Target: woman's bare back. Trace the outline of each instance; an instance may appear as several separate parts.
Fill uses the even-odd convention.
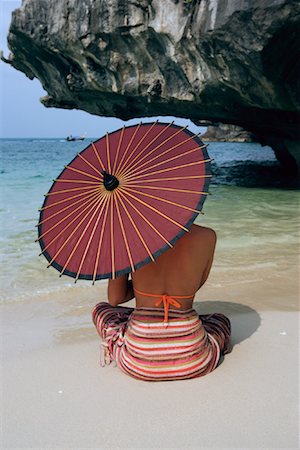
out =
[[[110,305],[106,302],[98,303],[93,310],[93,321],[103,342],[103,347],[108,363],[114,360],[123,371],[134,378],[151,381],[160,381],[193,378],[205,375],[216,368],[222,355],[230,352],[230,320],[220,313],[199,316],[192,306],[194,294],[206,280],[212,263],[216,239],[215,231],[202,227],[192,226],[191,232],[177,241],[173,250],[169,250],[158,258],[156,264],[148,264],[132,274],[133,284],[128,279],[128,273],[108,282],[108,297]],[[135,293],[137,308],[127,307],[119,307],[119,303],[124,303],[133,298]],[[180,298],[182,312],[177,310],[180,305],[175,299],[176,295],[190,296],[189,300]],[[157,294],[156,299],[135,291],[137,289],[149,294]],[[156,306],[161,309],[147,310]]]
[[[203,285],[207,278],[212,264],[216,240],[216,233],[211,229],[195,225],[192,225],[190,232],[181,237],[175,244],[173,249],[171,249],[159,256],[155,263],[151,263],[146,265],[132,274],[133,285],[135,289],[151,294],[158,294],[159,297],[161,294],[190,296],[190,298],[180,300],[182,310],[191,308],[196,291]],[[153,307],[157,299],[144,296],[140,294],[136,293],[136,307]]]

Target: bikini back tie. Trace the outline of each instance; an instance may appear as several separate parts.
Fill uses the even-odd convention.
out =
[[[155,304],[157,307],[163,304],[164,312],[164,323],[167,324],[168,322],[168,313],[170,305],[175,306],[173,307],[179,308],[183,305],[175,299],[183,299],[190,298],[194,296],[194,294],[185,296],[179,296],[163,294],[152,294],[143,292],[135,288],[134,287],[134,291],[139,294],[142,295],[149,297],[155,297],[155,298],[159,297],[159,298]]]

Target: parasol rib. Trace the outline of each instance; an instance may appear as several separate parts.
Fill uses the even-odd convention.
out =
[[[118,173],[123,170],[123,168],[127,166],[129,160],[133,155],[137,149],[145,139],[151,131],[154,126],[158,123],[158,120],[151,125],[151,126],[146,132],[135,146],[133,150],[132,150],[128,156],[127,160],[123,163],[122,168],[119,168]]]
[[[58,191],[53,192],[51,193],[45,194],[45,197],[48,197],[50,195],[57,194],[61,193],[59,194],[65,193],[72,192],[80,190],[95,189],[95,190],[99,188],[93,188],[90,186],[86,186],[84,187],[79,187],[66,189]]]
[[[116,191],[116,197],[115,201],[117,213],[124,241],[126,249],[130,263],[132,271],[133,272],[135,272],[135,269],[132,257],[128,243],[128,242],[122,219],[121,216],[119,207],[118,203],[119,197],[118,191]]]
[[[119,156],[119,153],[121,145],[123,138],[125,127],[124,125],[120,134],[117,150],[113,166],[112,173],[115,173],[116,163],[117,165],[117,160]]]
[[[174,160],[185,156],[194,152],[194,153],[200,149],[201,147],[198,146],[194,148],[187,151],[174,156],[159,162],[155,164],[150,167],[152,169],[154,168],[170,162]],[[130,175],[141,174],[148,171],[149,169],[149,167],[143,168],[145,169],[140,170],[142,166],[144,166],[148,164],[148,161],[146,164],[142,165],[136,169],[132,171],[127,171]],[[158,155],[158,157],[162,156],[163,155]],[[125,175],[126,178],[126,172],[124,175]]]
[[[75,245],[70,254],[61,271],[60,275],[62,275],[73,256],[75,252],[86,233],[92,221],[99,210],[102,203],[99,203],[94,211],[85,227]],[[70,238],[72,236],[72,232],[71,234]]]
[[[169,171],[174,171],[172,170],[180,169],[188,167],[202,164],[211,161],[211,159],[206,159],[208,160],[204,160],[193,162],[180,165],[155,171],[146,173],[147,174],[137,175],[133,176],[124,178],[125,181],[131,181],[132,177],[135,180],[141,178],[153,175],[153,174],[162,173]]]
[[[163,134],[164,134],[167,129],[175,122],[173,120],[172,122],[162,129],[146,146],[141,149],[141,150],[133,159],[130,164],[132,165],[136,160],[140,158],[140,157],[149,147],[154,142]],[[119,174],[124,168],[124,165],[121,170],[121,167],[118,171]],[[183,128],[179,130],[182,131],[182,130],[187,127],[183,127]],[[145,156],[148,156],[148,152],[147,155]],[[173,134],[172,137],[174,136]],[[166,142],[165,140],[164,142]],[[156,150],[156,147],[155,148]]]
[[[79,194],[77,194],[74,196],[65,198],[59,201],[54,202],[39,209],[39,211],[42,211],[50,208],[57,205],[78,197],[81,196],[85,195],[89,195],[89,192],[83,192]],[[94,193],[99,191],[99,188],[94,188],[92,191],[89,186],[90,192]],[[81,190],[83,188],[77,188]],[[70,191],[68,190],[67,190],[65,191]],[[63,192],[62,190],[61,192]]]
[[[110,233],[111,249],[112,267],[112,279],[115,279],[115,264],[114,245],[114,235],[113,224],[114,226],[113,219],[113,209],[114,199],[114,195],[111,196],[110,211]]]
[[[137,227],[128,211],[128,210],[126,206],[122,200],[120,196],[119,198],[120,202],[128,217],[131,223],[139,237],[142,243],[149,255],[152,261],[155,262],[155,260],[145,241],[141,235]]]
[[[49,267],[61,252],[66,245],[87,217],[90,215],[91,211],[89,210],[87,213],[80,221],[72,231],[60,248],[56,253],[49,263],[47,267]],[[103,200],[104,202],[104,197],[97,202],[97,203],[102,204]],[[67,227],[63,230],[61,231],[65,231]],[[93,208],[95,205],[94,203]],[[89,208],[91,209],[90,205]]]
[[[130,183],[130,184],[124,186],[124,188],[130,187],[131,188],[136,188],[149,189],[162,191],[161,190],[167,191],[178,192],[186,193],[199,194],[207,195],[211,194],[209,192],[199,191],[195,191],[191,190],[165,187],[153,186],[148,186],[133,184]]]
[[[78,153],[77,156],[79,157],[88,165],[99,175],[102,176],[101,172],[92,164],[85,158],[81,155],[83,154]]]
[[[64,202],[68,200],[70,200],[75,197],[76,199],[79,196],[85,195],[85,198],[82,199],[82,198],[76,201],[65,207],[59,211],[56,212],[49,216],[48,216],[37,224],[36,226],[38,226],[43,223],[44,223],[57,215],[64,212],[68,209],[75,206],[75,205],[79,203],[83,200],[93,197],[96,193],[97,192],[95,192],[88,194],[85,193],[81,194],[76,195],[78,196],[71,197],[67,199],[61,200],[60,202],[56,202],[55,201],[56,205],[62,202]],[[54,205],[53,203],[52,207]]]
[[[75,168],[71,166],[65,166],[65,168],[75,172],[78,173],[79,173],[86,176],[94,179],[98,181],[99,182],[103,181],[102,180],[102,178],[98,177],[95,176],[88,173]]]
[[[111,173],[111,169],[110,154],[110,148],[109,144],[108,131],[106,134],[106,150],[107,156],[108,168],[108,172]]]
[[[125,157],[126,156],[129,149],[139,129],[142,124],[142,122],[140,122],[136,128],[132,136],[131,137],[129,142],[122,156],[118,166],[116,169],[116,174],[119,174],[120,170],[119,170],[122,165],[123,162]]]
[[[59,182],[76,183],[91,184],[95,185],[99,185],[99,180],[98,182],[86,180],[74,179],[61,179],[59,178],[52,181]],[[52,195],[56,194],[56,192],[51,192],[47,194],[45,196]],[[58,191],[57,191],[58,193],[60,192]]]
[[[174,181],[181,180],[194,179],[209,178],[213,176],[211,175],[192,175],[190,176],[171,177],[162,178],[158,178],[147,180],[143,180],[144,183],[147,182],[167,181]],[[133,185],[133,183],[137,183],[134,180],[130,182],[130,185]],[[137,181],[138,184],[141,181]]]
[[[79,278],[81,269],[86,257],[87,253],[89,249],[93,238],[94,238],[95,232],[98,226],[101,216],[106,205],[105,201],[102,206],[101,210],[98,215],[97,219],[95,223],[88,242],[81,260],[80,265],[77,272],[75,280],[75,284],[78,279]]]
[[[105,168],[100,156],[93,142],[91,144],[95,154],[102,169],[103,170],[105,170]]]
[[[127,191],[126,190],[126,194],[133,198],[135,200],[142,204],[148,208],[154,211],[166,219],[185,231],[189,232],[189,230],[185,227],[171,218],[160,211],[158,210],[154,207],[150,205],[145,202]]]
[[[62,223],[68,218],[72,216],[75,213],[81,208],[87,204],[88,204],[70,223],[53,239],[56,240],[56,237],[60,236],[62,232],[64,232],[69,226],[73,224],[73,222],[85,212],[90,206],[94,204],[101,198],[101,194],[98,194],[92,201],[89,199],[70,213],[55,224],[49,229],[40,235],[36,241],[40,240],[42,238],[45,236],[56,227]],[[50,242],[44,249],[42,253],[51,245],[53,241]]]
[[[157,147],[151,150],[151,151],[135,164],[132,166],[128,166],[128,170],[129,172],[133,171],[137,165],[139,169],[150,163],[158,158],[163,156],[178,147],[195,138],[199,136],[199,134],[195,134],[191,136],[190,136],[186,139],[178,143],[173,146],[168,148],[164,151],[155,156],[149,160],[148,160],[142,164],[141,163],[144,159],[149,157],[153,152],[159,148],[164,144],[168,141],[167,140],[163,142]],[[201,149],[207,147],[206,145],[201,146],[200,147],[198,143],[197,148]]]
[[[116,192],[117,196],[122,195],[122,196],[131,206],[146,222],[160,237],[163,241],[167,243],[172,249],[173,247],[173,246],[157,229],[146,217],[142,214],[128,198],[120,191]]]
[[[103,237],[107,219],[109,205],[110,201],[110,197],[106,196],[105,199],[106,210],[105,210],[103,222],[101,231],[99,239],[98,247],[97,252],[94,269],[93,276],[93,285],[95,282],[97,269],[100,255],[101,248],[103,240]]]
[[[190,211],[199,213],[202,211],[186,206],[187,205],[182,205],[178,203],[159,197],[144,192],[138,191],[132,188],[125,186],[127,187],[123,190],[127,192],[127,189],[131,190],[130,191],[147,197],[150,198],[164,202]]]

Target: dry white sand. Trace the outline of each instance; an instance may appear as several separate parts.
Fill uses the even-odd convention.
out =
[[[298,315],[296,311],[263,310],[236,301],[233,294],[233,302],[204,302],[194,304],[198,312],[217,311],[224,312],[231,318],[233,330],[233,350],[214,372],[202,378],[182,381],[150,383],[132,379],[113,366],[103,368],[99,367],[99,340],[89,318],[89,313],[79,306],[74,313],[88,318],[78,330],[68,322],[63,322],[58,312],[63,305],[54,300],[44,299],[39,303],[11,305],[2,308],[3,339],[2,378],[2,407],[3,426],[2,449],[46,449],[133,448],[142,449],[146,448],[245,449],[298,449],[298,422],[299,418],[298,371]],[[209,297],[213,288],[209,287],[203,295]]]

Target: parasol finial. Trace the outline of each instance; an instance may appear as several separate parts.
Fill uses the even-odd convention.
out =
[[[102,170],[101,173],[103,176],[103,183],[105,188],[109,191],[111,191],[118,187],[119,183],[119,180],[113,175],[108,173],[104,170]]]

